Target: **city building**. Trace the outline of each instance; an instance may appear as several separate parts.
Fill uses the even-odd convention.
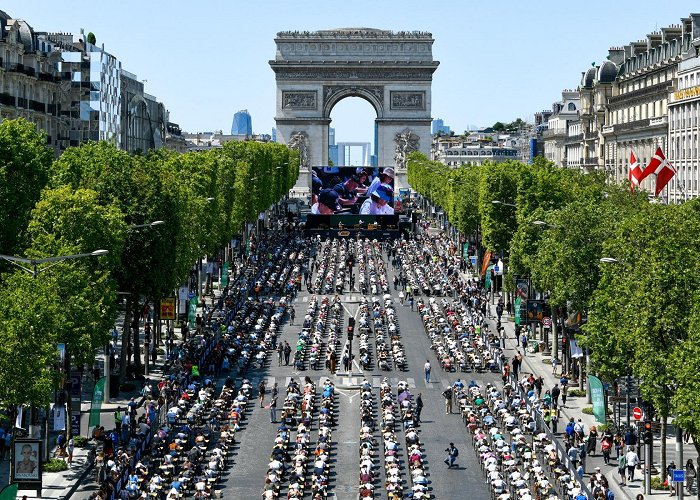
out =
[[[443,120],[439,118],[432,120],[432,135],[434,136],[439,134],[442,135],[451,135],[451,128],[445,125]]]
[[[271,142],[271,134],[257,134],[250,136],[225,134],[220,130],[218,131],[197,132],[195,133],[181,132],[180,135],[184,140],[187,151],[202,151],[220,148],[227,142],[235,141],[239,142],[249,140],[260,142]]]
[[[162,103],[158,102],[154,96],[144,92],[144,83],[132,73],[122,69],[121,73],[122,113],[121,142],[122,148],[130,152],[144,152],[150,149],[157,149],[164,146],[169,114]]]
[[[465,164],[481,164],[487,161],[497,163],[509,160],[521,160],[521,151],[517,146],[513,147],[503,144],[494,143],[492,138],[487,136],[488,140],[471,138],[473,134],[469,136],[437,137],[433,140],[432,159],[452,167],[459,167]],[[520,141],[513,140],[517,145]]]
[[[337,163],[333,163],[337,166],[373,166],[371,153],[372,149],[371,143],[367,142],[339,142],[336,144],[337,158]]]
[[[552,112],[547,121],[547,130],[543,132],[544,149],[545,157],[549,160],[560,166],[567,166],[566,149],[566,142],[574,140],[569,136],[568,127],[569,122],[579,120],[580,98],[580,93],[576,90],[564,90],[562,93],[562,100],[552,104]]]
[[[36,125],[37,129],[46,133],[47,145],[52,148],[57,156],[69,147],[78,145],[86,141],[108,141],[130,152],[159,148],[166,144],[168,113],[163,104],[154,97],[144,92],[143,81],[139,81],[136,76],[122,69],[121,62],[102,47],[88,41],[82,30],[79,36],[68,33],[37,32],[25,21],[11,18],[7,13],[0,11],[0,119],[24,118]]]
[[[235,113],[233,119],[231,131],[231,135],[237,135],[250,137],[253,135],[252,128],[252,120],[251,116],[247,110],[242,110]]]
[[[47,39],[45,33],[36,33],[26,21],[12,19],[6,12],[0,11],[0,120],[11,119],[21,117],[36,124],[37,129],[45,131],[47,135],[47,145],[55,150],[57,156],[61,152],[60,143],[62,138],[68,138],[69,125],[61,105],[66,101],[61,85],[63,77],[56,69],[61,59],[52,42]]]
[[[329,164],[332,162],[333,165],[339,165],[339,157],[338,146],[335,141],[335,129],[329,126],[328,139],[329,149],[328,154],[329,160]]]
[[[121,62],[115,57],[104,50],[104,46],[99,47],[86,41],[83,33],[78,37],[63,33],[47,33],[47,38],[60,52],[61,60],[58,64],[58,71],[63,75],[62,80],[71,86],[66,85],[67,98],[62,108],[62,114],[69,124],[69,134],[68,141],[62,140],[61,147],[76,146],[87,141],[110,141],[121,149],[122,143],[121,118]]]

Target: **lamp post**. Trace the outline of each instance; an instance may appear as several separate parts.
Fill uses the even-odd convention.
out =
[[[35,259],[31,259],[0,254],[0,257],[33,276],[33,278],[37,278],[39,273],[45,271],[54,266],[62,261],[66,260],[96,256],[100,256],[108,254],[108,250],[103,249],[99,249],[92,252]],[[49,433],[48,416],[48,407],[46,411],[44,435],[44,459],[48,461],[48,437]],[[70,357],[67,344],[66,346],[65,355],[65,361],[70,368]],[[66,421],[66,427],[70,427],[70,421]],[[43,264],[50,264],[43,267],[39,267]],[[70,405],[71,401],[67,399],[67,404]]]

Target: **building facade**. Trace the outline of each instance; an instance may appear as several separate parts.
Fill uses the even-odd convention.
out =
[[[88,141],[108,141],[131,152],[161,147],[166,143],[168,116],[166,109],[155,97],[144,92],[143,82],[137,80],[136,76],[123,70],[120,60],[104,50],[104,46],[88,43],[83,33],[78,36],[68,33],[35,32],[27,22],[11,18],[7,13],[0,11],[0,120],[22,117],[35,124],[38,130],[46,133],[47,145],[52,148],[57,156],[69,147]]]
[[[552,112],[547,121],[547,128],[542,135],[544,143],[544,154],[547,159],[558,165],[567,167],[567,142],[571,141],[568,130],[569,122],[578,121],[581,101],[579,92],[574,90],[564,90],[562,93],[562,99],[552,105]]]
[[[451,129],[449,126],[445,125],[443,120],[439,118],[432,120],[432,135],[434,136],[439,134],[444,135],[451,135]]]
[[[433,141],[432,159],[451,167],[459,167],[466,164],[470,164],[479,165],[485,162],[489,162],[498,163],[509,160],[521,160],[521,151],[516,145],[511,147],[507,146],[505,142],[501,144],[493,143],[492,137],[485,137],[491,141],[475,139],[470,140],[471,136],[465,137],[438,137]]]
[[[247,110],[242,110],[235,113],[233,119],[231,131],[231,135],[238,135],[251,137],[253,135],[252,126],[252,120],[251,116]]]

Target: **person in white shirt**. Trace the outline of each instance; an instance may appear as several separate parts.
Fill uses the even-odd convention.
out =
[[[391,185],[395,175],[393,168],[389,167],[383,169],[381,173],[376,177],[372,181],[366,193],[368,197],[370,195],[378,188],[380,184],[386,184]]]
[[[360,207],[360,215],[394,215],[394,209],[389,204],[389,202],[393,201],[393,189],[388,184],[381,184]]]

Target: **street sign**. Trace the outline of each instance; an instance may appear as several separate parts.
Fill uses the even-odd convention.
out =
[[[542,322],[544,328],[551,328],[551,317],[543,317]]]
[[[680,483],[685,482],[685,470],[681,469],[679,470],[674,469],[672,472],[673,482],[675,482]]]
[[[161,299],[160,308],[160,319],[165,320],[175,320],[175,298],[165,298]]]
[[[641,408],[639,407],[634,407],[633,410],[632,414],[634,418],[634,419],[638,421],[642,419],[643,413]]]

